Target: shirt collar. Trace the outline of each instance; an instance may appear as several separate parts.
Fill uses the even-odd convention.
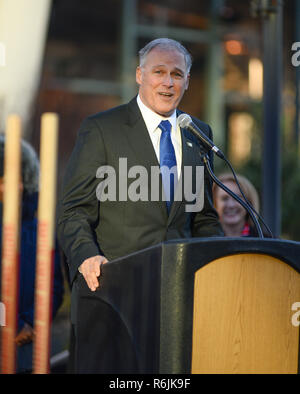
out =
[[[176,110],[174,110],[173,114],[169,117],[163,117],[160,115],[156,113],[146,106],[142,101],[139,95],[137,97],[137,103],[140,109],[147,128],[150,133],[152,133],[156,131],[159,125],[162,120],[169,120],[172,126],[172,128],[175,132],[177,125],[177,121]]]

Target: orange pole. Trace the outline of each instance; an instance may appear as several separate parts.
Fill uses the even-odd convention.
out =
[[[21,155],[21,119],[16,115],[10,115],[7,120],[5,143],[4,166],[4,183],[3,204],[2,259],[2,301],[5,308],[6,320],[6,324],[2,329],[2,333],[1,372],[5,374],[13,374],[16,370],[16,348],[15,341],[17,330],[17,325],[19,274],[19,242],[20,212],[20,185],[21,179],[20,175]]]
[[[50,367],[49,363],[50,355],[50,345],[51,323],[54,261],[54,239],[55,217],[56,185],[57,147],[58,125],[58,116],[53,113],[47,113],[42,116],[41,124],[40,173],[40,184],[38,210],[38,227],[37,244],[36,277],[35,300],[35,316],[34,327],[35,331],[34,352],[34,374],[46,374],[50,372]]]

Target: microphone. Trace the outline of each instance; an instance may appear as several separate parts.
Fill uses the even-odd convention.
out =
[[[220,149],[215,145],[214,144],[200,128],[192,121],[191,117],[187,114],[183,113],[183,114],[179,115],[178,120],[179,125],[181,128],[185,128],[189,130],[194,135],[201,140],[208,149],[214,151],[220,158],[224,159],[224,155]]]

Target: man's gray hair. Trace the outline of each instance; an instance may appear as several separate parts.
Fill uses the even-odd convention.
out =
[[[25,140],[21,140],[21,150],[22,154],[21,165],[22,180],[24,189],[24,191],[30,194],[38,192],[39,188],[39,162],[38,157],[35,151],[31,145],[27,142]],[[5,139],[5,135],[1,133],[0,136],[0,176],[4,176],[4,153]]]
[[[186,64],[186,69],[187,73],[189,73],[192,65],[192,57],[191,55],[185,47],[179,42],[175,40],[167,38],[160,38],[153,40],[150,42],[143,48],[139,51],[140,67],[142,67],[145,63],[146,58],[149,52],[153,49],[158,46],[162,49],[168,50],[173,49],[175,49],[182,53],[184,56]]]

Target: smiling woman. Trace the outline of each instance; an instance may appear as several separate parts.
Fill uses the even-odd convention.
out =
[[[213,186],[213,192],[214,204],[219,216],[222,227],[226,236],[236,237],[243,236],[257,236],[255,229],[252,226],[252,222],[247,212],[239,203],[223,190],[215,184]],[[259,201],[258,194],[254,186],[248,179],[241,175],[236,176],[247,199],[257,212],[259,211]],[[236,183],[232,174],[230,173],[224,173],[217,178],[228,188],[241,198],[243,198]]]

